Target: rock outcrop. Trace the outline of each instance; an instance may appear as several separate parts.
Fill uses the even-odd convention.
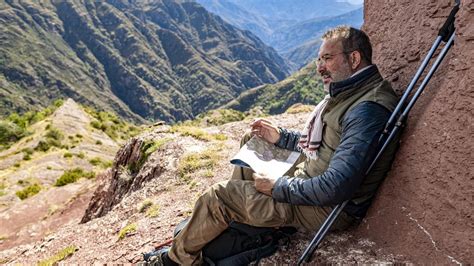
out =
[[[164,169],[162,163],[156,163],[152,164],[144,172],[140,169],[148,158],[147,148],[148,150],[154,142],[145,140],[143,137],[135,137],[130,140],[118,151],[114,161],[113,167],[101,175],[98,186],[80,223],[87,222],[94,218],[100,217],[106,214],[128,194],[144,186],[146,182],[153,178],[157,178],[161,174]],[[149,139],[153,139],[152,136],[145,136]]]
[[[473,127],[474,79],[473,73],[474,51],[474,2],[471,0],[461,1],[460,10],[456,17],[456,38],[453,46],[411,113],[393,169],[382,187],[378,197],[359,231],[363,235],[375,241],[379,247],[391,252],[401,253],[415,263],[434,264],[473,263],[474,259],[473,222],[473,180],[474,176],[473,143],[474,136]],[[433,42],[440,28],[454,5],[454,1],[434,1],[430,0],[414,1],[380,1],[366,0],[365,5],[365,21],[364,28],[373,41],[375,60],[384,76],[391,80],[396,89],[400,92],[405,89]]]

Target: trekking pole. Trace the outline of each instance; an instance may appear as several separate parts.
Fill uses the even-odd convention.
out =
[[[456,4],[452,10],[445,23],[440,30],[438,36],[435,41],[414,77],[407,88],[388,121],[382,134],[378,142],[383,144],[369,167],[365,173],[366,176],[372,169],[385,150],[404,124],[408,114],[421,94],[454,42],[455,31],[454,24],[455,15],[459,9],[460,0],[455,0]],[[302,261],[309,262],[313,253],[317,248],[332,225],[349,201],[348,199],[342,203],[337,205],[331,212],[299,259],[296,265],[301,265]],[[401,111],[404,106],[407,99],[412,90],[438,47],[443,40],[446,43],[427,75],[408,104],[403,111]],[[402,112],[400,116],[398,115]]]

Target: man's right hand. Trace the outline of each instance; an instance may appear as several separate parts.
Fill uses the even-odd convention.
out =
[[[262,138],[267,141],[274,144],[280,139],[280,130],[269,121],[265,119],[257,119],[250,125],[251,127],[251,134],[259,137]]]

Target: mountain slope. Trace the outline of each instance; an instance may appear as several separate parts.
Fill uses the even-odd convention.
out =
[[[333,17],[320,19],[320,18],[301,22],[291,26],[279,29],[272,34],[271,39],[269,43],[286,58],[292,62],[296,63],[298,68],[307,64],[310,60],[315,58],[319,49],[320,43],[320,37],[326,30],[339,25],[349,25],[353,27],[360,28],[363,22],[363,9],[361,8]]]
[[[114,167],[100,178],[100,184],[95,192],[85,216],[85,223],[64,225],[43,240],[0,251],[0,261],[7,264],[32,264],[50,258],[67,247],[73,245],[73,254],[63,259],[66,264],[95,264],[99,263],[134,264],[142,261],[142,253],[150,251],[155,246],[171,239],[175,226],[189,215],[198,197],[213,184],[227,179],[231,176],[232,166],[229,161],[238,149],[241,134],[247,130],[250,121],[246,120],[208,128],[199,128],[206,134],[221,134],[227,136],[226,140],[205,140],[170,132],[169,126],[154,127],[150,131],[133,138],[119,150],[114,161]],[[382,255],[380,250],[364,239],[352,236],[348,233],[336,233],[328,236],[321,248],[316,251],[314,262],[324,264],[360,262],[374,264],[382,264],[390,262],[404,262],[391,255]],[[285,245],[273,256],[262,261],[264,265],[290,264],[295,262],[309,241],[312,232],[304,231],[292,236],[291,245]],[[278,124],[293,129],[300,129],[308,113],[288,114],[267,118]],[[146,152],[147,155],[138,172],[130,174],[127,169],[137,161],[141,161]],[[160,143],[152,153],[147,152],[147,143]]]
[[[88,202],[92,192],[96,187],[96,183],[93,177],[112,165],[113,158],[123,140],[114,140],[105,132],[92,126],[98,121],[70,98],[49,116],[28,127],[31,134],[14,143],[7,149],[0,151],[0,223],[1,249],[37,240],[52,230],[57,230],[56,226],[68,223],[72,220],[80,218]],[[76,181],[66,177],[69,171],[69,176],[86,177],[66,186],[66,181]]]
[[[315,1],[277,0],[265,1],[243,0],[195,0],[212,12],[217,14],[230,23],[240,28],[253,32],[267,44],[275,48],[291,65],[292,69],[299,69],[315,57],[319,48],[319,38],[328,28],[343,24],[359,28],[363,21],[363,11],[360,5],[355,5],[345,2],[335,2],[331,0],[321,0]]]
[[[23,111],[49,104],[54,98],[68,96],[80,102],[107,110],[113,110],[124,117],[138,121],[145,119],[159,119],[167,121],[175,121],[190,118],[199,113],[228,101],[246,89],[265,83],[270,83],[283,79],[289,71],[285,63],[271,48],[266,46],[252,34],[237,29],[211,14],[196,3],[167,0],[135,2],[115,0],[93,2],[52,0],[39,3],[32,1],[17,2],[9,1],[0,3],[1,44],[0,52],[0,113],[6,114],[12,110]]]
[[[256,108],[261,109],[264,113],[273,114],[283,113],[291,106],[298,103],[314,105],[318,103],[324,96],[324,91],[322,82],[316,70],[315,64],[308,64],[308,65],[284,80],[274,84],[268,84],[257,87],[244,92],[235,99],[225,104],[220,108],[229,109],[234,109],[240,111],[247,111]]]

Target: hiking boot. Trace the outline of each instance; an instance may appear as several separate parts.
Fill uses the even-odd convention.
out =
[[[166,247],[146,253],[143,254],[143,259],[144,261],[139,265],[144,265],[163,266],[171,266],[178,265],[168,257],[168,252],[170,248],[169,247]]]

